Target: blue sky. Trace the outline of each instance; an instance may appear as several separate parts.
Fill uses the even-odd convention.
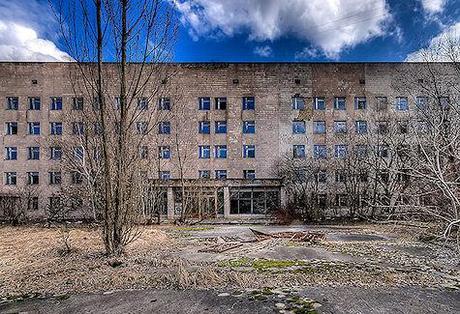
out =
[[[460,37],[460,0],[408,0],[404,1],[388,0],[164,0],[176,11],[180,26],[174,54],[174,61],[188,62],[209,61],[262,61],[266,62],[279,61],[404,61],[409,55],[430,44],[433,39],[444,33],[450,33]],[[59,34],[59,29],[48,6],[48,0],[0,0],[0,60],[35,61],[60,61],[69,59]]]

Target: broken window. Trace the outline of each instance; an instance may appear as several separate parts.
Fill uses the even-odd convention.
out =
[[[7,97],[6,109],[9,110],[18,110],[19,105],[19,101],[18,97]]]
[[[215,109],[218,110],[226,110],[227,108],[227,98],[225,97],[219,97],[215,98]]]

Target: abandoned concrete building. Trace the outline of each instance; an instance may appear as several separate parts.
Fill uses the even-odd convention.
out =
[[[165,65],[175,70],[175,75],[163,83],[174,87],[150,100],[150,105],[173,111],[180,101],[184,109],[180,122],[186,131],[182,132],[190,151],[185,167],[186,180],[199,181],[205,206],[214,209],[218,216],[229,217],[236,215],[259,215],[278,208],[286,203],[286,194],[283,190],[283,182],[274,167],[285,156],[302,159],[311,157],[333,159],[346,152],[346,144],[338,134],[349,133],[365,133],[374,126],[377,114],[382,111],[389,111],[408,116],[424,95],[401,94],[395,87],[397,74],[403,71],[416,69],[421,64],[383,63],[181,63]],[[4,103],[0,113],[1,135],[4,157],[0,165],[3,181],[0,187],[0,195],[4,199],[29,186],[34,186],[38,192],[28,203],[29,210],[40,216],[50,206],[61,185],[78,186],[82,181],[72,173],[66,173],[60,166],[62,149],[49,143],[50,137],[69,136],[79,132],[80,125],[61,118],[61,114],[80,110],[92,101],[77,94],[70,83],[68,73],[72,63],[22,63],[2,62],[0,66],[0,98]],[[173,219],[178,201],[178,174],[172,142],[168,140],[175,125],[165,117],[155,130],[162,139],[160,144],[154,140],[142,148],[145,155],[148,149],[165,162],[161,169],[155,168],[153,178],[163,181],[164,215]],[[346,206],[336,189],[323,197],[338,198],[337,206]],[[325,186],[338,179],[332,173],[326,173],[323,182]],[[182,91],[180,99],[176,98],[174,90]],[[141,100],[139,105],[147,107],[147,102]]]

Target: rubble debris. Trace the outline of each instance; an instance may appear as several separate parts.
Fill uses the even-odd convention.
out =
[[[288,239],[292,241],[307,242],[315,243],[326,238],[324,233],[316,232],[303,231],[295,232],[285,232],[271,233],[271,234],[263,232],[249,228],[253,233],[258,241],[262,241],[273,238],[284,238]]]
[[[224,243],[219,243],[212,245],[208,246],[205,248],[198,250],[198,252],[213,253],[220,253],[239,247],[243,245],[242,243],[232,242],[226,242]]]

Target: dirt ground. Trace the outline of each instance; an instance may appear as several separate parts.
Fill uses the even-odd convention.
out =
[[[71,254],[62,254],[63,246],[58,228],[44,228],[40,226],[14,227],[0,226],[0,304],[20,299],[87,293],[105,293],[117,290],[138,289],[204,289],[211,288],[223,291],[245,291],[249,293],[255,289],[285,289],[299,291],[306,287],[330,289],[382,289],[429,289],[433,291],[447,292],[460,299],[460,259],[455,251],[439,244],[420,242],[415,230],[369,225],[345,226],[321,226],[202,225],[189,227],[165,226],[147,226],[139,239],[128,247],[125,255],[115,260],[104,255],[100,235],[96,229],[80,226],[73,227],[70,232],[72,248]],[[324,239],[313,242],[298,242],[285,238],[273,238],[257,241],[250,228],[267,233],[307,231],[325,234]],[[203,252],[215,247],[236,246],[224,252]]]

